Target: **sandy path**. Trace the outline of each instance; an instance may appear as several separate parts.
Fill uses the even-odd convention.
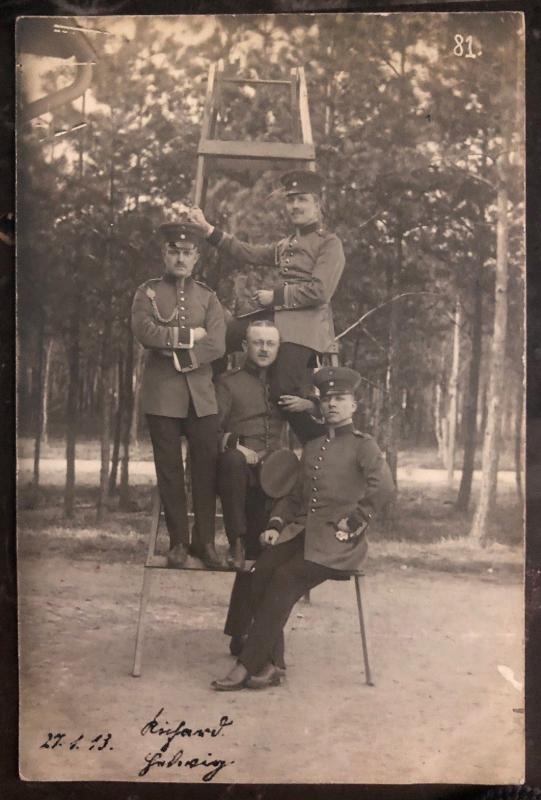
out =
[[[153,768],[146,777],[137,777],[147,754],[157,752],[165,739],[139,731],[161,707],[172,726],[183,720],[191,727],[214,727],[225,714],[234,722],[215,738],[181,738],[168,749],[167,758],[182,747],[185,756],[231,761],[217,773],[214,782],[422,782],[519,783],[522,772],[522,694],[499,674],[497,665],[508,665],[519,679],[522,673],[522,592],[519,582],[506,582],[416,570],[379,572],[367,578],[369,637],[377,687],[369,688],[363,682],[361,653],[352,585],[328,582],[312,592],[312,605],[297,605],[287,632],[288,677],[281,687],[259,692],[215,693],[208,688],[211,680],[224,674],[232,662],[221,630],[232,576],[157,571],[150,606],[142,678],[130,677],[142,568],[136,565],[108,564],[103,560],[69,561],[60,557],[25,558],[20,565],[21,629],[21,770],[26,779],[198,781],[212,768],[178,766]],[[65,732],[62,748],[40,748],[48,733]],[[103,736],[90,750],[93,736],[113,734],[102,751]],[[68,745],[83,733],[84,737],[70,750]]]

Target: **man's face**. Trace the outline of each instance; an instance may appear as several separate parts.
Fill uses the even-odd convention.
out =
[[[337,394],[328,395],[321,400],[321,408],[326,422],[330,425],[336,427],[351,422],[352,418],[357,406],[357,404],[352,394],[347,393]]]
[[[167,243],[163,249],[163,255],[166,273],[174,276],[178,278],[185,278],[191,275],[198,260],[199,256],[199,251],[197,247],[190,243],[175,245]]]
[[[304,194],[292,194],[286,196],[286,209],[292,223],[296,226],[303,226],[319,220],[320,208],[320,202],[318,197],[313,194],[308,193]]]
[[[280,339],[278,330],[274,327],[253,327],[248,329],[244,349],[248,359],[261,368],[269,367],[276,359],[279,347]]]

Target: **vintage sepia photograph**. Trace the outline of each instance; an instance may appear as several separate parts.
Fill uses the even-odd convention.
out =
[[[525,393],[524,18],[520,12],[459,12],[20,17],[17,24],[17,518],[20,713],[19,770],[24,780],[253,784],[517,784],[524,780],[524,505]]]

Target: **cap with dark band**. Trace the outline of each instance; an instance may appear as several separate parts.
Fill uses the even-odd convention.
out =
[[[159,226],[158,231],[163,241],[170,245],[178,247],[187,244],[194,244],[199,245],[202,238],[192,231],[187,226],[177,223],[165,223]]]
[[[350,368],[339,366],[334,367],[324,367],[316,372],[313,378],[314,385],[319,389],[321,399],[331,395],[349,393],[354,394],[357,387],[361,380],[361,375],[356,371]]]
[[[283,174],[280,181],[285,190],[286,196],[297,194],[303,194],[310,193],[320,195],[322,190],[323,181],[319,174],[309,171],[296,170]]]

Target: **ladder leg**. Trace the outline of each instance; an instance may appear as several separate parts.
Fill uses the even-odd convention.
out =
[[[146,619],[146,611],[151,588],[152,570],[148,565],[152,562],[153,555],[154,557],[159,527],[161,508],[161,502],[159,492],[156,486],[153,496],[151,523],[146,563],[144,569],[142,591],[141,590],[138,622],[137,627],[134,660],[132,672],[133,677],[139,677],[141,673],[141,667],[144,635]]]
[[[141,674],[141,666],[143,650],[143,645],[146,620],[146,613],[149,596],[150,594],[151,582],[153,570],[145,566],[144,570],[142,592],[141,592],[138,622],[137,629],[132,677],[139,677]]]
[[[363,613],[360,585],[360,576],[354,575],[355,588],[358,614],[363,654],[365,677],[367,685],[374,686],[371,673],[369,661],[367,641],[366,631]]]
[[[303,596],[303,602],[306,604],[311,604],[310,590],[308,590]]]

